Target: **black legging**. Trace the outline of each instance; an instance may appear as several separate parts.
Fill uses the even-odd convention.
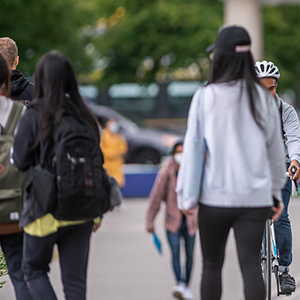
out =
[[[265,290],[259,258],[261,243],[266,219],[271,216],[271,210],[269,207],[257,208],[230,208],[212,207],[200,205],[199,212],[199,223],[201,246],[203,258],[203,270],[200,295],[202,300],[220,300],[222,291],[221,272],[225,255],[225,248],[228,235],[231,228],[233,228],[237,247],[239,262],[243,277],[244,283],[244,292],[246,300],[265,300]]]

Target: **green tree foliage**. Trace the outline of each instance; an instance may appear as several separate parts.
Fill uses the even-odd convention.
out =
[[[8,272],[5,259],[4,255],[0,246],[0,277],[7,275],[8,275]],[[2,286],[7,282],[5,281],[0,281],[0,288],[4,287]]]
[[[150,0],[145,1],[119,0],[114,1],[102,0],[97,3],[97,9],[100,13],[98,24],[99,33],[94,42],[101,55],[104,65],[101,83],[106,85],[118,82],[149,82],[159,79],[167,79],[160,75],[171,73],[178,68],[200,67],[200,78],[206,75],[202,73],[207,70],[207,63],[205,70],[201,70],[202,63],[201,59],[205,57],[207,62],[207,56],[204,50],[209,44],[213,42],[223,21],[222,3],[218,1],[180,0]]]
[[[45,53],[51,50],[56,49],[67,55],[72,61],[76,71],[88,70],[91,66],[91,60],[86,54],[84,50],[85,45],[80,37],[78,33],[79,28],[88,23],[93,11],[84,1],[74,0],[54,0],[50,1],[46,0],[1,0],[1,12],[0,25],[2,37],[7,36],[15,40],[19,49],[20,62],[19,69],[23,72],[28,75],[33,73],[37,60]]]
[[[190,0],[186,1],[174,0],[154,0],[146,1],[118,0],[114,1],[103,0],[98,2],[96,8],[99,12],[100,25],[102,31],[94,42],[102,58],[104,66],[101,82],[104,86],[114,83],[131,81],[148,82],[161,79],[158,75],[162,72],[166,73],[171,72],[179,68],[187,68],[196,63],[200,69],[200,79],[206,79],[207,69],[201,71],[202,58],[207,56],[204,52],[205,47],[214,41],[217,31],[223,23],[223,3],[219,1],[212,1]],[[289,88],[295,89],[297,84],[300,80],[300,63],[298,57],[300,50],[300,5],[283,5],[281,6],[262,6],[264,35],[264,58],[277,64],[282,75],[279,83],[279,93]],[[124,16],[115,18],[119,6],[124,6],[126,12]]]
[[[281,77],[279,81],[279,91],[283,91],[289,88],[295,89],[297,83],[300,79],[300,61],[299,57],[300,49],[300,5],[283,5],[281,6],[267,6],[263,8],[264,41],[265,48],[264,57],[267,60],[273,61],[280,69]]]
[[[1,16],[0,20],[1,36],[8,36],[16,40],[19,48],[20,62],[19,68],[25,75],[32,75],[37,61],[44,53],[53,49],[59,50],[69,57],[77,73],[93,75],[87,76],[88,80],[98,81],[99,86],[106,87],[111,84],[119,82],[146,82],[171,80],[173,75],[186,79],[206,79],[209,63],[204,52],[205,47],[214,41],[218,31],[223,23],[223,2],[218,0],[112,0],[49,0],[1,0]],[[300,5],[284,5],[282,6],[263,6],[264,50],[264,58],[272,61],[279,66],[282,76],[279,82],[279,91],[283,91],[288,88],[295,88],[300,79],[300,65],[298,57],[300,50]],[[186,70],[190,71],[186,77]]]

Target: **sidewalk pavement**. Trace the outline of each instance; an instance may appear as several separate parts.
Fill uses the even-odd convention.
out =
[[[171,290],[175,283],[175,279],[171,269],[171,259],[163,224],[163,206],[155,223],[157,233],[163,243],[163,256],[159,255],[152,243],[150,234],[145,231],[145,215],[147,207],[147,199],[143,198],[136,199],[125,199],[121,207],[106,215],[98,232],[92,235],[88,274],[88,283],[87,300],[172,300]],[[243,300],[243,290],[241,278],[236,256],[236,251],[231,232],[226,250],[226,256],[223,274],[223,293],[222,300]],[[300,285],[300,271],[298,267],[300,263],[300,232],[296,230],[300,222],[297,218],[300,212],[300,199],[293,199],[291,205],[291,217],[294,228],[294,254],[295,259],[290,272],[295,276],[296,282]],[[199,299],[199,287],[201,267],[201,260],[199,239],[197,235],[195,246],[194,265],[190,287],[196,299]],[[59,299],[64,299],[61,285],[57,254],[55,253],[51,267],[50,278]],[[12,286],[8,277],[5,277],[8,282],[0,291],[0,300],[15,300]],[[300,286],[298,285],[297,290],[288,300],[300,299]],[[273,299],[277,299],[275,288]],[[77,257],[80,259],[80,252]]]

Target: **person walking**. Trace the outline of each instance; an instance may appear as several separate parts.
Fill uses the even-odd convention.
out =
[[[93,226],[95,230],[98,226],[94,226],[93,221],[77,220],[58,220],[41,205],[33,192],[33,169],[40,161],[40,145],[46,143],[50,144],[50,150],[46,152],[45,163],[51,165],[52,157],[52,148],[56,138],[55,133],[60,129],[60,125],[71,118],[84,126],[94,137],[98,146],[100,142],[98,123],[83,101],[79,94],[75,74],[69,61],[62,53],[51,51],[43,56],[38,62],[35,72],[35,98],[20,120],[20,124],[15,136],[13,158],[16,167],[22,171],[27,171],[27,184],[23,210],[20,221],[20,225],[24,230],[24,240],[23,269],[30,293],[33,299],[53,300],[57,298],[47,275],[52,257],[54,244],[57,244],[59,253],[63,287],[66,299],[82,300],[86,299],[86,280],[90,238]],[[93,186],[93,180],[87,172],[86,185]]]
[[[30,300],[32,299],[28,290],[21,267],[22,263],[23,243],[23,234],[22,230],[19,226],[18,217],[15,212],[16,220],[8,222],[5,222],[0,218],[0,244],[5,258],[9,276],[13,285],[15,294],[17,300]],[[6,62],[2,55],[0,53],[0,129],[0,136],[12,135],[18,122],[20,114],[24,112],[25,108],[21,103],[15,103],[8,97],[10,94],[10,72]],[[11,191],[13,189],[24,188],[24,179],[21,174],[19,174],[10,171],[8,166],[9,152],[6,157],[5,151],[1,151],[1,157],[7,158],[8,165],[1,160],[0,165],[0,175],[1,191],[4,192],[1,196],[2,203],[20,201],[20,204],[14,203],[15,207],[20,206],[22,200],[21,196],[23,193],[20,194],[20,198],[15,200],[11,198],[7,200],[7,191]],[[9,208],[7,204],[6,209]]]
[[[125,185],[125,177],[122,170],[122,167],[124,163],[124,157],[128,149],[128,145],[125,139],[119,131],[120,127],[118,123],[115,119],[111,118],[106,123],[104,128],[102,132],[100,145],[103,153],[104,159],[104,167],[107,171],[108,175],[116,179],[120,187],[123,188]]]
[[[292,234],[288,211],[292,186],[291,185],[291,180],[295,180],[298,181],[300,177],[300,170],[299,166],[300,160],[300,133],[299,120],[295,109],[280,98],[276,92],[280,75],[278,67],[271,61],[268,62],[264,60],[265,61],[257,61],[255,65],[255,69],[260,82],[271,94],[274,98],[280,114],[282,138],[284,145],[285,151],[286,167],[290,175],[282,191],[282,197],[284,205],[284,210],[278,221],[274,223],[276,242],[276,244],[280,254],[279,263],[279,279],[281,288],[281,292],[289,294],[295,291],[296,287],[295,278],[291,276],[289,267],[292,262]],[[291,170],[294,165],[297,169],[296,175],[292,175]]]
[[[278,111],[273,99],[260,85],[255,72],[251,50],[251,41],[248,33],[244,28],[237,26],[227,26],[220,31],[213,47],[213,60],[206,87],[198,89],[193,98],[189,112],[187,132],[184,141],[183,159],[180,166],[176,190],[178,194],[178,206],[188,215],[191,208],[198,205],[200,200],[199,215],[199,228],[203,261],[200,292],[202,300],[220,300],[222,292],[222,284],[221,273],[225,256],[225,247],[230,229],[233,228],[244,286],[245,300],[265,300],[265,289],[259,260],[261,243],[266,220],[273,215],[273,219],[277,220],[283,209],[281,189],[286,181],[284,155],[284,151],[280,134],[280,123]],[[191,185],[186,179],[191,174],[201,173],[200,156],[205,156],[202,182],[198,174]],[[197,151],[200,141],[205,141],[206,147],[204,153]],[[202,188],[199,201],[200,183]]]
[[[19,62],[18,49],[15,41],[8,37],[2,37],[0,40],[0,53],[2,54],[11,70],[11,93],[10,95],[13,100],[19,101],[27,105],[33,99],[34,93],[34,87],[32,83],[27,80],[24,76],[17,68]]]
[[[190,280],[193,263],[193,258],[195,235],[198,228],[198,223],[197,219],[198,213],[198,207],[191,210],[189,215],[185,215],[177,208],[177,196],[175,190],[178,171],[180,165],[183,146],[183,142],[177,142],[173,147],[172,152],[172,158],[167,161],[160,171],[157,177],[151,192],[146,217],[146,226],[149,233],[155,233],[154,220],[160,208],[162,202],[166,203],[165,212],[165,226],[168,240],[172,254],[172,263],[173,271],[175,275],[177,284],[172,290],[172,293],[175,298],[190,300],[194,299],[194,296],[188,287]],[[180,251],[181,239],[183,239],[185,244],[185,253],[186,257],[185,270],[185,275],[182,274],[180,260]]]

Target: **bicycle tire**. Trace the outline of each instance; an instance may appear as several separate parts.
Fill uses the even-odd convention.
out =
[[[266,298],[267,300],[271,300],[271,284],[272,264],[272,253],[271,246],[272,248],[271,241],[270,224],[270,220],[266,220],[265,232],[264,243],[265,253],[264,272],[264,280],[266,292]]]

